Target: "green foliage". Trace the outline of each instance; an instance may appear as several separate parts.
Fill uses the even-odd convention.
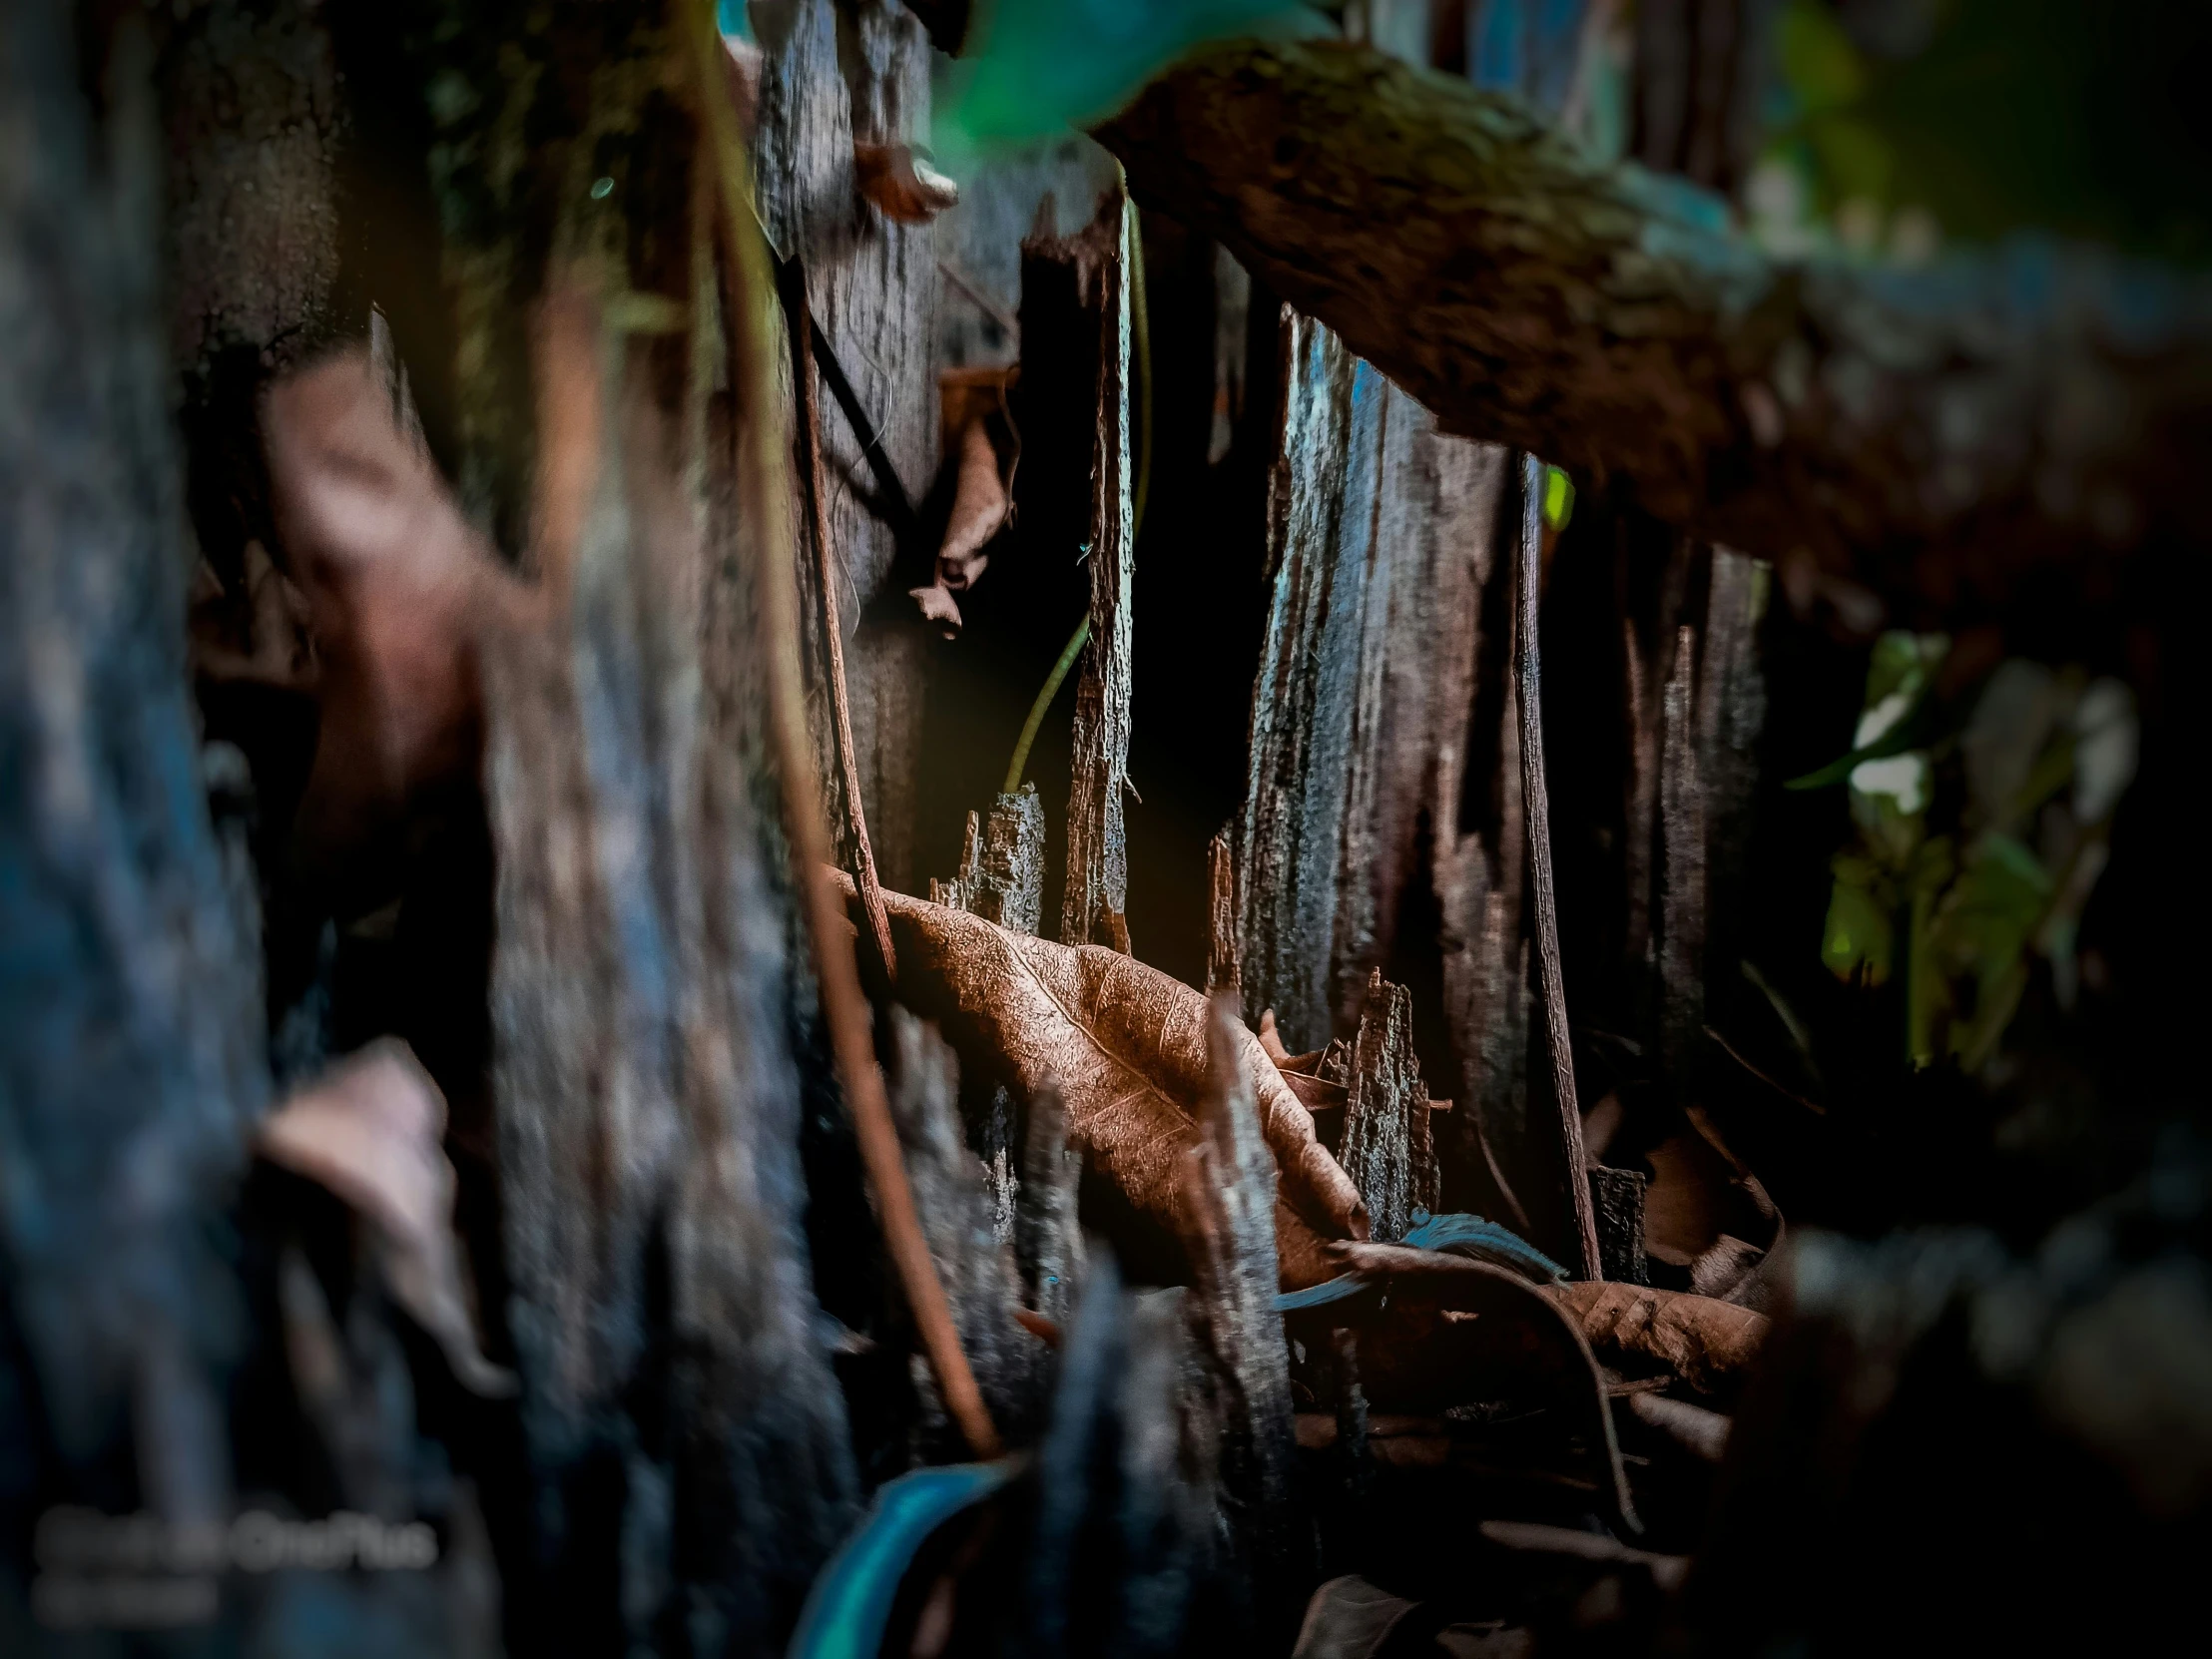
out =
[[[2212,257],[2212,211],[2203,182],[2212,161],[2212,104],[2201,91],[2212,70],[2212,7],[2197,0],[1895,0],[1885,7],[1842,8],[1830,0],[1790,0],[1777,25],[1778,94],[1770,164],[1796,173],[1812,216],[1835,222],[1845,243],[1871,251],[1882,243],[1885,221],[1902,233],[1904,211],[1933,219],[1946,236],[1984,242],[2027,228],[2105,241],[2134,252],[2188,261]]]
[[[1562,531],[1571,519],[1575,501],[1575,491],[1571,479],[1560,467],[1546,465],[1542,510],[1545,527],[1555,533]]]
[[[1935,686],[1948,649],[1942,637],[1892,633],[1879,641],[1870,666],[1865,706],[1851,755],[1798,784],[1848,779],[1856,839],[1834,859],[1831,902],[1820,948],[1824,964],[1839,977],[1877,986],[1905,974],[1906,1054],[1918,1066],[1951,1054],[1969,1071],[1993,1057],[2027,986],[2033,958],[2046,959],[2062,1000],[2072,992],[2074,925],[2102,864],[2111,814],[2134,769],[2135,720],[2125,688],[2020,660],[2007,661],[1968,697],[1942,703]]]
[[[981,0],[964,57],[945,67],[937,91],[936,147],[945,155],[1039,138],[1102,119],[1130,97],[1153,75],[1198,44],[1244,35],[1285,36],[1323,33],[1328,26],[1316,11],[1288,0]]]

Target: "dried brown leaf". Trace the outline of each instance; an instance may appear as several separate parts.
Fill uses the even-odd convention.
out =
[[[888,218],[901,223],[925,223],[958,203],[958,185],[915,155],[909,145],[857,142],[853,146],[855,178],[860,194]]]
[[[1544,1292],[1572,1314],[1592,1349],[1611,1363],[1625,1356],[1665,1366],[1698,1390],[1707,1392],[1744,1375],[1758,1356],[1770,1324],[1766,1317],[1742,1307],[1697,1295],[1592,1280],[1546,1287]]]
[[[989,561],[984,549],[1006,521],[1009,501],[986,417],[977,413],[957,436],[958,467],[953,505],[936,563],[937,584],[955,593],[964,591],[982,576]]]
[[[899,966],[897,997],[917,1014],[936,1021],[965,1064],[1028,1095],[1055,1082],[1065,1101],[1069,1138],[1138,1211],[1182,1236],[1186,1230],[1182,1184],[1185,1155],[1197,1141],[1196,1110],[1210,1088],[1206,999],[1201,993],[1117,951],[1097,946],[1068,946],[1006,930],[978,916],[895,893],[885,893]],[[1367,1214],[1345,1172],[1314,1137],[1311,1114],[1301,1106],[1249,1029],[1233,1022],[1232,1036],[1255,1090],[1261,1127],[1279,1173],[1277,1223],[1283,1284],[1297,1289],[1338,1272],[1323,1252],[1324,1239],[1366,1237]]]
[[[481,1395],[500,1398],[515,1391],[514,1376],[484,1359],[477,1341],[452,1225],[456,1176],[441,1147],[446,1108],[442,1095],[404,1042],[383,1038],[344,1060],[269,1116],[260,1129],[257,1146],[263,1158],[324,1187],[361,1216],[371,1229],[383,1278],[391,1296],[439,1346],[459,1382]]]
[[[266,396],[263,417],[273,504],[285,571],[302,595],[320,666],[320,725],[315,757],[298,821],[306,851],[331,861],[391,821],[417,791],[436,781],[468,775],[475,766],[480,713],[476,642],[485,624],[526,606],[523,591],[464,517],[424,447],[403,427],[393,393],[365,346],[345,349],[276,384]]]

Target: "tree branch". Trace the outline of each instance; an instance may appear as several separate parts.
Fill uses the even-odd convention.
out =
[[[1203,50],[1157,80],[1096,135],[1125,165],[1134,193],[1215,234],[1248,268],[1429,406],[1448,430],[1526,448],[1595,479],[1617,474],[1653,513],[1716,540],[1776,557],[1802,546],[1925,613],[2002,594],[2035,564],[2212,533],[2212,511],[2191,462],[2212,449],[2212,291],[2087,251],[2026,246],[1913,272],[1839,260],[1783,261],[1724,231],[1717,202],[1631,167],[1601,169],[1512,100],[1340,43],[1240,43]]]

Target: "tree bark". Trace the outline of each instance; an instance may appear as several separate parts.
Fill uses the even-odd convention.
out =
[[[2212,511],[2193,464],[2212,438],[2212,295],[2203,287],[2080,253],[2022,247],[1918,272],[1772,257],[1720,228],[1720,205],[1630,168],[1600,169],[1515,103],[1342,44],[1246,42],[1208,48],[1160,78],[1097,134],[1125,162],[1134,191],[1218,235],[1244,265],[1428,405],[1446,429],[1524,447],[1591,476],[1624,475],[1651,512],[1720,542],[1777,556],[1802,546],[1921,610],[1951,611],[2008,592],[2027,570],[2105,550],[2212,534]]]

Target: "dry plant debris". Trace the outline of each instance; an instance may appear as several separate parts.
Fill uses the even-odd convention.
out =
[[[1029,1096],[1052,1081],[1065,1099],[1070,1137],[1141,1213],[1177,1231],[1182,1227],[1182,1158],[1196,1140],[1197,1106],[1210,1089],[1205,996],[1150,967],[1107,947],[1062,945],[1003,929],[973,914],[886,892],[903,1004],[939,1024],[965,1063]],[[1252,1033],[1234,1021],[1232,1036],[1256,1093],[1261,1128],[1281,1176],[1277,1215],[1283,1284],[1294,1289],[1335,1276],[1323,1241],[1367,1236],[1367,1211],[1348,1176],[1314,1136],[1313,1122]]]
[[[405,1044],[385,1038],[352,1055],[277,1108],[261,1126],[256,1147],[268,1161],[321,1185],[355,1211],[371,1228],[378,1264],[390,1295],[440,1347],[457,1381],[479,1394],[500,1398],[515,1391],[513,1375],[483,1358],[452,1224],[455,1175],[440,1146],[446,1115],[444,1098]]]

